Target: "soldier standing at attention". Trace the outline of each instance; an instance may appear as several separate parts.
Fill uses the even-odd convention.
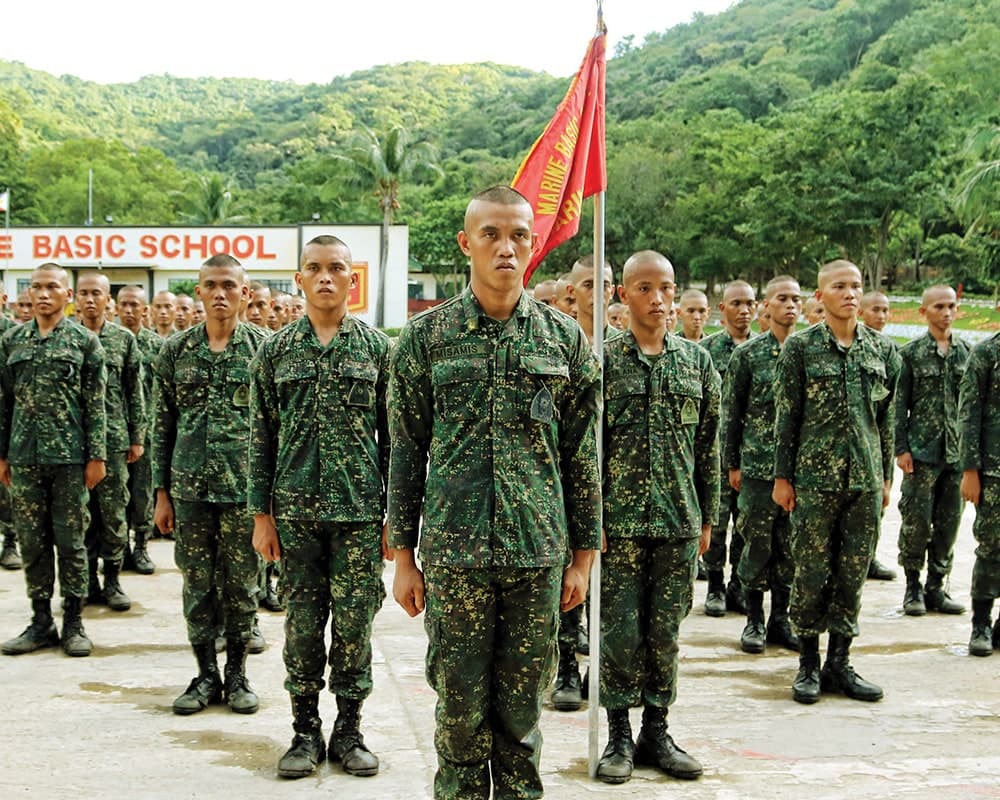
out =
[[[372,621],[384,598],[382,579],[382,543],[389,447],[385,399],[388,374],[389,338],[347,313],[348,295],[357,280],[348,246],[335,236],[318,236],[305,245],[295,283],[306,293],[306,317],[289,324],[263,344],[251,366],[251,430],[249,508],[254,515],[254,546],[269,563],[281,557],[288,596],[284,658],[287,674],[285,685],[291,696],[295,738],[278,765],[279,775],[297,779],[313,772],[326,753],[319,712],[319,693],[324,687],[324,668],[330,658],[329,690],[336,695],[338,714],[330,739],[329,758],[340,762],[348,775],[369,776],[378,773],[379,761],[367,748],[359,731],[361,705],[372,689],[371,658]],[[328,618],[332,618],[329,657],[323,641]]]
[[[0,552],[0,567],[9,570],[19,570],[22,566],[22,562],[18,552],[11,514],[11,501],[9,491],[5,484],[0,483],[0,530],[3,536],[2,552]],[[0,336],[18,324],[4,314],[0,314]],[[3,294],[3,308],[6,308],[7,300],[7,295]]]
[[[630,780],[634,763],[656,766],[677,779],[695,779],[703,773],[698,761],[676,746],[667,729],[667,711],[676,696],[679,625],[690,611],[698,554],[707,548],[718,507],[720,380],[708,354],[702,348],[666,333],[665,317],[675,294],[674,271],[669,261],[656,251],[642,251],[631,256],[624,266],[619,292],[630,311],[630,329],[608,341],[605,349],[604,516],[607,550],[602,562],[601,648],[601,701],[608,711],[609,740],[598,767],[598,779],[615,784]],[[644,708],[639,739],[633,744],[629,709]]]
[[[246,321],[270,332],[270,329],[267,324],[268,316],[271,310],[271,291],[268,286],[258,281],[251,281],[249,285],[250,294],[246,311]]]
[[[148,553],[147,543],[152,536],[153,500],[152,473],[150,468],[151,426],[147,424],[142,456],[128,464],[128,487],[129,499],[126,511],[128,525],[134,533],[134,545],[131,552],[126,551],[125,562],[126,568],[133,569],[140,574],[153,574],[155,566]],[[163,344],[163,339],[141,324],[143,311],[148,308],[145,298],[145,290],[139,286],[125,286],[118,291],[118,306],[121,325],[134,335],[140,355],[142,366],[142,380],[147,422],[153,418],[153,363]]]
[[[534,243],[532,207],[523,196],[506,186],[479,193],[468,205],[458,244],[471,263],[471,283],[461,295],[419,315],[406,324],[392,355],[388,406],[392,444],[389,484],[389,541],[395,552],[394,597],[412,617],[426,608],[425,626],[428,634],[427,678],[437,695],[435,744],[438,756],[434,798],[489,798],[504,800],[542,796],[539,717],[555,663],[558,614],[584,602],[593,554],[600,545],[600,482],[595,439],[601,392],[600,368],[578,324],[531,298],[521,287]],[[418,533],[423,573],[415,563]]]
[[[63,601],[62,648],[70,656],[90,656],[92,645],[83,628],[81,613],[87,590],[87,558],[84,536],[88,493],[105,477],[106,438],[104,353],[97,336],[63,316],[73,293],[66,270],[51,261],[33,270],[29,291],[35,319],[7,332],[0,341],[0,482],[10,487],[15,530],[21,548],[27,591],[33,610],[32,622],[21,635],[4,643],[1,650],[9,656],[26,653],[61,642],[50,611],[57,566]]]
[[[884,696],[881,688],[858,677],[849,661],[850,645],[857,634],[862,588],[874,550],[882,509],[888,504],[893,456],[893,394],[897,380],[896,361],[889,359],[885,339],[857,322],[858,307],[862,291],[861,271],[851,262],[840,260],[825,264],[819,271],[816,296],[825,309],[825,321],[788,338],[778,358],[774,384],[776,413],[774,501],[792,515],[791,553],[795,566],[790,612],[792,624],[800,639],[800,667],[793,685],[793,699],[801,703],[815,703],[822,691],[843,693],[854,700],[877,701]],[[827,660],[820,673],[819,635],[830,631]]]
[[[964,613],[964,607],[952,599],[944,587],[945,580],[950,575],[963,506],[960,488],[961,474],[958,470],[958,410],[959,388],[969,355],[969,345],[951,330],[958,307],[956,292],[948,286],[936,285],[924,290],[919,311],[928,324],[927,334],[909,342],[899,350],[901,365],[895,400],[895,450],[897,464],[904,473],[899,506],[902,522],[899,534],[899,563],[904,569],[906,580],[903,608],[906,615],[921,616],[928,610],[951,614]],[[920,574],[927,559],[927,587],[921,587]]]
[[[722,460],[731,488],[738,493],[738,511],[733,538],[738,534],[744,543],[737,569],[747,597],[747,623],[741,636],[741,649],[748,653],[763,653],[766,642],[798,651],[800,642],[791,629],[788,616],[790,592],[794,568],[789,549],[790,525],[788,513],[773,502],[774,452],[777,445],[774,434],[775,413],[773,387],[775,363],[787,338],[793,333],[801,311],[802,297],[798,281],[783,274],[770,280],[765,289],[764,309],[770,321],[769,332],[753,338],[735,349],[730,360],[723,388],[724,419],[726,448]],[[771,588],[771,612],[765,628],[762,594]]]
[[[704,329],[708,321],[709,316],[708,299],[704,293],[696,289],[687,289],[681,295],[677,311],[677,316],[681,325],[681,336],[689,341],[699,343],[704,337]]]
[[[193,319],[194,301],[189,295],[181,293],[176,295],[174,307],[175,311],[174,326],[177,331],[185,330],[191,327],[194,323]]]
[[[203,301],[197,298],[193,300],[192,321],[192,325],[199,324],[205,321],[206,317],[205,306]]]
[[[253,519],[246,509],[249,435],[249,364],[265,336],[255,327],[238,321],[240,299],[248,293],[243,266],[231,256],[222,254],[210,257],[201,267],[196,291],[209,307],[207,322],[167,339],[154,365],[155,408],[152,455],[153,481],[156,499],[154,522],[162,532],[176,531],[175,560],[183,576],[183,609],[189,637],[200,671],[172,706],[175,714],[193,714],[224,697],[236,713],[255,713],[259,704],[245,677],[245,662],[256,610],[257,555],[252,547]],[[225,633],[227,656],[224,684],[216,664],[215,638]]]
[[[972,349],[960,388],[959,415],[960,449],[959,467],[963,472],[961,483],[962,498],[977,506],[973,533],[977,542],[976,557],[973,569],[971,592],[973,614],[969,653],[976,656],[990,656],[994,649],[1000,648],[1000,618],[991,632],[991,617],[994,600],[1000,596],[1000,332]]]
[[[815,296],[811,296],[805,300],[803,307],[803,313],[809,325],[813,325],[823,321],[825,317],[825,311],[823,305],[817,300]]]
[[[577,318],[576,299],[571,290],[571,277],[569,273],[560,276],[556,282],[556,286],[554,300],[551,304],[556,308],[575,319]]]
[[[152,319],[154,330],[161,338],[166,339],[175,332],[176,298],[173,293],[165,290],[155,293],[152,302]]]
[[[16,306],[16,312],[15,323],[22,324],[29,322],[33,319],[33,305],[30,290],[24,290],[18,296]]]
[[[105,405],[107,424],[106,476],[90,493],[91,520],[85,536],[88,551],[89,577],[88,603],[106,603],[112,611],[127,611],[132,605],[120,584],[119,576],[129,539],[126,511],[128,503],[128,465],[143,457],[147,420],[141,373],[141,356],[134,336],[126,328],[106,321],[105,312],[110,295],[110,284],[106,275],[92,271],[80,273],[77,280],[76,303],[81,312],[84,326],[98,336],[105,354],[106,380]],[[104,561],[104,586],[99,585],[98,556]]]
[[[730,520],[735,523],[737,515],[738,491],[730,485],[728,474],[724,473],[721,478],[719,507],[710,545],[703,558],[707,571],[708,585],[705,603],[705,614],[715,617],[723,616],[727,610],[746,613],[744,594],[737,569],[743,547],[742,535],[734,528],[729,545],[730,580],[727,587],[724,578]],[[715,368],[724,381],[731,356],[737,346],[749,340],[752,334],[750,328],[756,306],[755,292],[748,282],[737,280],[726,285],[719,308],[724,329],[703,339],[698,343],[710,353]],[[720,449],[725,450],[725,430],[720,433]],[[722,413],[725,417],[726,407],[723,401]]]

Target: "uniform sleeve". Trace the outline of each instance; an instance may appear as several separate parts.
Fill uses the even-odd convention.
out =
[[[895,397],[895,420],[894,451],[897,456],[911,452],[908,436],[909,415],[912,404],[913,378],[912,360],[913,356],[911,349],[907,348],[900,351],[900,368]]]
[[[988,391],[989,373],[989,361],[985,344],[979,344],[973,350],[968,360],[968,364],[960,385],[958,417],[959,423],[959,470],[979,470],[982,465],[981,443],[983,418],[983,403]]]
[[[773,389],[775,401],[775,466],[774,477],[787,479],[794,482],[796,465],[805,400],[805,375],[801,348],[793,335],[785,343],[777,360]]]
[[[721,470],[725,472],[741,469],[741,455],[745,417],[752,383],[752,372],[746,350],[738,348],[733,355],[723,383],[723,396],[722,407],[726,410],[722,424],[723,436],[721,437],[725,443],[725,450],[722,455]]]
[[[175,348],[165,345],[160,351],[153,364],[153,409],[151,445],[151,467],[153,488],[170,491],[171,485],[170,477],[171,465],[177,430],[177,410],[174,377]]]
[[[424,496],[427,472],[427,462],[433,422],[433,390],[428,362],[417,341],[414,327],[406,326],[403,331],[390,359],[387,399],[389,435],[392,443],[388,475],[388,508],[389,542],[390,547],[415,549],[418,543],[420,514]]]
[[[9,352],[5,342],[0,345],[0,459],[8,459],[14,396],[13,395],[13,378],[7,365]]]
[[[260,347],[250,364],[250,424],[247,505],[249,514],[272,514],[272,499],[280,425],[280,411],[272,361],[268,347]]]
[[[87,461],[106,460],[107,454],[107,444],[106,440],[107,426],[105,396],[107,376],[103,348],[95,335],[84,347],[84,356],[81,371],[81,400],[82,422],[84,430],[85,457]]]
[[[122,385],[124,396],[125,412],[130,444],[140,445],[144,443],[148,424],[142,370],[142,358],[138,344],[134,337],[130,335],[122,370]]]
[[[721,379],[711,360],[705,357],[702,364],[702,400],[699,417],[698,427],[695,434],[694,450],[695,484],[703,525],[714,521],[718,513],[721,489],[719,432],[720,426]]]
[[[560,472],[567,519],[569,549],[574,550],[595,550],[601,547],[602,495],[597,448],[597,426],[602,414],[603,394],[600,364],[590,348],[583,331],[579,330],[571,365],[567,400],[562,406],[559,427]]]
[[[881,452],[883,481],[891,481],[894,473],[894,440],[896,424],[895,403],[895,396],[900,370],[901,362],[897,345],[890,339],[885,358],[888,395],[878,403],[876,410]]]
[[[391,439],[388,420],[387,401],[389,374],[389,364],[391,345],[387,340],[380,341],[381,349],[378,362],[378,376],[376,384],[376,423],[379,459],[379,466],[383,487],[382,508],[386,509],[387,499],[387,492],[391,449],[390,445]]]

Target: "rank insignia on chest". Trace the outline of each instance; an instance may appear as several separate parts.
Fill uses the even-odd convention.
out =
[[[241,384],[235,389],[233,396],[233,404],[238,407],[249,407],[250,395],[249,386],[245,384]]]
[[[681,415],[681,424],[693,424],[698,422],[698,409],[693,399],[687,398],[682,406]]]
[[[553,399],[551,393],[547,387],[543,386],[536,394],[533,399],[530,410],[531,418],[535,421],[545,423],[551,422],[553,418]]]

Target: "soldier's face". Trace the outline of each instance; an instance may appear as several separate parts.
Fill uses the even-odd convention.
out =
[[[461,250],[470,259],[473,290],[478,288],[501,293],[510,293],[520,290],[525,272],[530,261],[535,240],[532,230],[533,218],[531,207],[526,203],[510,205],[477,200],[470,204],[466,216],[464,229],[456,236]]]
[[[265,288],[254,291],[251,295],[247,306],[246,317],[247,321],[261,327],[267,327],[267,319],[271,309],[271,298],[269,289]]]
[[[90,322],[100,319],[104,320],[109,298],[108,292],[102,281],[94,276],[84,276],[79,279],[76,292],[76,304],[84,319]]]
[[[176,301],[175,314],[175,325],[180,329],[185,329],[192,324],[193,302],[190,298],[180,298]]]
[[[955,319],[959,306],[955,292],[951,288],[928,291],[919,311],[925,318],[930,328],[940,333],[945,333],[951,328]]]
[[[353,271],[351,254],[346,246],[335,244],[324,245],[312,244],[304,249],[300,269],[295,277],[296,283],[303,292],[309,307],[322,312],[346,312],[349,294],[358,279]],[[291,303],[287,302],[287,310],[291,311]]]
[[[681,322],[684,335],[688,338],[696,339],[701,337],[708,318],[708,308],[707,301],[703,301],[699,298],[690,298],[682,302],[678,311],[678,316]]]
[[[863,304],[861,310],[861,318],[866,326],[875,330],[881,331],[886,327],[889,317],[889,307],[888,300],[882,297],[878,297]]]
[[[68,277],[63,270],[38,270],[33,273],[29,287],[29,294],[34,315],[41,317],[51,317],[62,314],[66,306],[73,296],[73,291],[69,286]]]
[[[754,291],[749,287],[737,286],[728,288],[724,294],[724,299],[720,307],[724,323],[728,330],[745,335],[749,329],[756,306]]]
[[[561,311],[576,319],[578,314],[576,299],[574,295],[570,292],[570,288],[568,284],[560,283],[557,288],[555,300],[553,305]]]
[[[192,324],[197,324],[205,321],[206,316],[204,303],[199,300],[194,303],[192,314]]]
[[[669,265],[660,261],[646,261],[633,265],[628,280],[619,290],[623,303],[628,307],[629,325],[632,330],[651,334],[665,331],[667,314],[672,310],[676,289],[673,270]]]
[[[175,317],[175,303],[171,295],[159,295],[153,298],[153,316],[156,325],[165,328],[173,326]]]
[[[832,318],[844,321],[857,316],[861,298],[863,293],[863,283],[860,271],[852,265],[847,265],[833,270],[825,275],[816,296],[822,305],[827,318]]]
[[[24,292],[18,297],[17,306],[17,315],[19,320],[23,323],[31,320],[33,316],[33,307],[29,292]]]
[[[207,318],[219,321],[235,318],[239,312],[242,298],[250,292],[244,281],[242,270],[236,267],[202,267],[196,292],[205,305]]]
[[[293,297],[288,310],[290,322],[300,320],[305,314],[306,302],[304,298],[300,297]]]
[[[118,314],[122,325],[134,331],[140,327],[145,303],[141,295],[135,292],[123,292],[119,294],[118,307]]]
[[[593,270],[574,267],[573,276],[573,283],[569,286],[576,303],[576,315],[578,319],[582,316],[593,317],[595,288],[593,276]],[[603,299],[606,308],[614,292],[613,277],[610,269],[606,269],[604,273],[603,288]]]
[[[766,315],[769,319],[769,324],[788,329],[794,327],[800,315],[802,306],[802,296],[799,284],[791,280],[774,285],[770,288],[762,317]]]

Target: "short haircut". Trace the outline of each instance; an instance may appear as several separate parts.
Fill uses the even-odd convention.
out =
[[[708,300],[706,294],[700,290],[696,289],[686,289],[681,295],[678,302],[679,304],[683,304],[687,300],[698,300],[703,301],[707,306]]]
[[[185,293],[177,293],[175,296],[175,301],[178,300],[185,299],[192,300],[193,298],[189,295]]]
[[[921,299],[921,305],[926,305],[931,294],[936,292],[947,291],[951,292],[957,296],[954,288],[945,284],[934,284],[924,289]]]
[[[36,267],[32,272],[32,274],[43,271],[60,272],[62,275],[61,282],[68,287],[70,286],[70,277],[68,271],[62,266],[55,262],[44,262]]]
[[[105,286],[110,297],[110,282],[106,274],[97,270],[87,270],[79,273],[78,274],[76,279],[77,287],[84,278],[93,278],[98,280],[101,284]]]
[[[864,294],[861,299],[861,306],[864,307],[871,305],[880,299],[884,299],[888,305],[888,297],[883,292],[875,290]]]
[[[307,247],[312,245],[329,246],[342,246],[349,249],[348,245],[341,239],[332,235],[324,234],[322,235],[317,235],[307,242],[305,244],[303,250]]]
[[[258,292],[256,291],[266,290],[270,291],[270,287],[267,285],[257,280],[252,280],[249,284],[249,290],[252,292]]]
[[[671,262],[662,254],[654,250],[642,250],[631,255],[626,261],[623,267],[622,276],[622,283],[627,285],[631,278],[634,271],[639,265],[649,263],[659,264],[668,268],[672,275],[674,271]]]
[[[838,259],[822,265],[817,276],[817,282],[820,288],[831,273],[847,268],[852,268],[861,274],[861,270],[857,265],[850,261],[845,259]]]
[[[498,185],[483,190],[474,195],[470,202],[479,201],[509,205],[518,205],[522,204],[531,205],[525,196],[516,190],[509,186],[503,185]]]
[[[778,286],[785,283],[793,283],[797,286],[799,286],[798,280],[791,275],[784,274],[773,277],[766,283],[764,294],[766,298],[770,298],[774,293],[774,289]]]
[[[203,263],[199,272],[209,269],[223,268],[224,269],[237,269],[244,283],[246,280],[246,271],[242,264],[235,258],[228,254],[223,253],[213,255]]]

